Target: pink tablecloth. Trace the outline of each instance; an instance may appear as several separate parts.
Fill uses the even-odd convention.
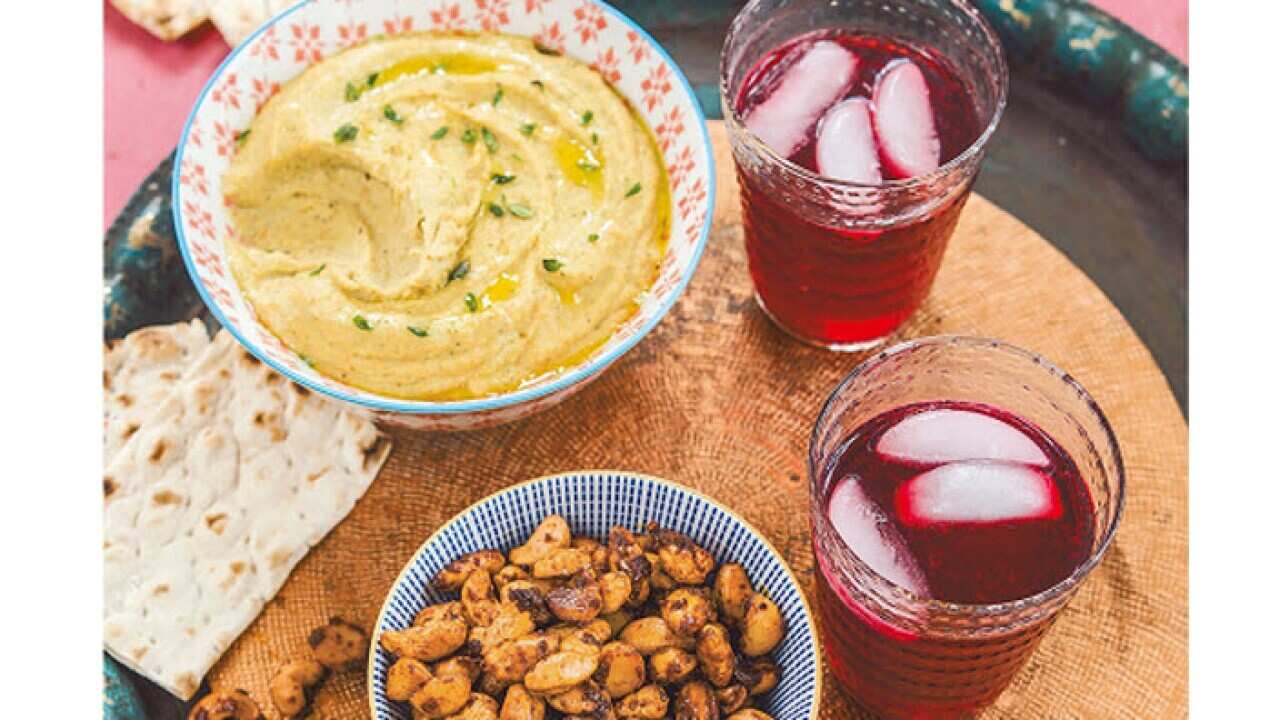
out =
[[[105,180],[104,227],[118,214],[136,187],[175,146],[187,116],[204,83],[230,49],[216,32],[206,27],[175,43],[162,43],[126,19],[105,1]],[[1186,62],[1188,47],[1188,19],[1187,0],[1095,0],[1095,4],[1130,24]]]

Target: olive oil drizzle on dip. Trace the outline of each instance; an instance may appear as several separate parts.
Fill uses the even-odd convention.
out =
[[[232,270],[261,321],[321,373],[370,392],[409,399],[452,401],[508,392],[571,368],[595,354],[637,310],[657,276],[670,230],[670,186],[652,133],[632,107],[596,73],[574,59],[539,52],[528,39],[500,35],[419,33],[374,39],[330,57],[287,84],[262,110],[223,180],[236,234],[227,239]]]

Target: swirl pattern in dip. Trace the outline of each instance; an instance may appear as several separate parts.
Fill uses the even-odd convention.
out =
[[[317,370],[355,387],[394,397],[434,400],[463,399],[501,392],[582,361],[636,311],[638,298],[651,286],[664,252],[670,213],[669,187],[650,131],[598,73],[576,60],[542,52],[528,39],[509,36],[420,33],[372,40],[324,60],[289,83],[263,107],[222,180],[235,231],[227,241],[232,271],[260,320]]]

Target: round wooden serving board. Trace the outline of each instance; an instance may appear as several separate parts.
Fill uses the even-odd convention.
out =
[[[695,487],[739,512],[777,544],[807,588],[814,578],[807,512],[806,444],[817,412],[832,387],[865,356],[829,353],[793,342],[772,326],[752,299],[731,157],[721,123],[713,123],[719,186],[715,223],[702,264],[686,294],[653,333],[587,389],[555,408],[512,426],[461,434],[394,433],[395,449],[381,474],[350,516],[304,559],[275,600],[225,655],[209,677],[212,688],[247,688],[274,719],[266,690],[273,671],[291,655],[305,651],[307,631],[336,614],[370,628],[392,581],[423,540],[442,523],[480,498],[515,481],[571,469],[608,468],[646,472]],[[960,222],[930,298],[897,339],[937,334],[969,334],[996,337],[1040,352],[1077,377],[1099,401],[1118,434],[1128,472],[1128,501],[1116,543],[1010,688],[984,718],[1167,718],[1187,715],[1187,427],[1164,377],[1123,317],[1091,281],[1045,240],[988,201],[974,194]],[[363,672],[329,678],[315,699],[315,718],[367,718]],[[860,717],[827,676],[823,718]]]

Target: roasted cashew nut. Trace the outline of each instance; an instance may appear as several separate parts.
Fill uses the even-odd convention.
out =
[[[331,617],[329,624],[313,629],[308,638],[308,643],[311,647],[314,658],[326,667],[334,671],[353,670],[361,668],[368,654],[369,642],[368,636],[363,629],[338,617]]]
[[[463,620],[444,617],[430,620],[423,624],[402,630],[387,630],[382,633],[379,640],[381,647],[388,652],[399,657],[409,657],[428,662],[437,660],[447,656],[462,646],[467,640],[467,625]]]
[[[257,705],[245,690],[214,691],[199,700],[191,710],[187,720],[264,720],[264,717]]]
[[[317,660],[307,658],[291,660],[280,667],[269,684],[269,693],[274,706],[286,717],[295,717],[302,713],[309,704],[312,691],[326,676],[328,669]]]
[[[512,564],[530,567],[556,550],[568,548],[572,539],[570,529],[566,520],[558,515],[550,515],[543,519],[524,545],[511,550],[509,556]]]
[[[464,555],[456,559],[438,572],[433,581],[433,586],[442,591],[458,590],[469,576],[477,570],[484,570],[492,574],[501,570],[507,564],[502,553],[496,550],[486,549]]]
[[[409,657],[401,657],[387,670],[386,689],[387,697],[393,701],[402,702],[406,701],[433,677],[428,667],[422,661]]]

